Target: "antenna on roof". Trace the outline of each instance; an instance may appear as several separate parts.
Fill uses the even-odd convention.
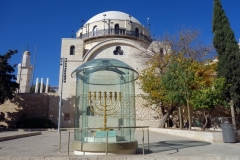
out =
[[[21,63],[20,68],[19,80],[18,84],[19,83],[18,93],[20,93],[20,89],[21,81],[22,67],[23,57],[24,50],[24,46],[23,45],[22,54],[22,59],[20,65]]]
[[[81,29],[83,26],[84,20],[81,20]]]
[[[35,44],[35,46],[34,59],[33,65],[32,78],[32,85],[33,87],[34,75],[35,68],[36,58],[36,52],[37,48]],[[36,87],[36,86],[35,85],[35,87]]]

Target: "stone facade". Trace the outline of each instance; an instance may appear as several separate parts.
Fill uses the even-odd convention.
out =
[[[136,58],[136,54],[145,52],[152,41],[149,33],[147,29],[137,20],[133,17],[123,12],[111,11],[107,12],[101,13],[93,17],[83,25],[76,34],[76,38],[63,38],[62,41],[61,54],[61,58],[67,58],[66,66],[66,83],[62,83],[62,66],[60,66],[59,91],[59,95],[62,90],[62,98],[63,102],[62,107],[62,112],[70,115],[70,122],[61,121],[61,127],[73,127],[74,117],[74,110],[76,90],[76,79],[71,77],[71,73],[78,67],[88,61],[99,58],[111,58],[119,60],[124,62],[129,65],[134,69],[138,71],[144,69],[141,61]],[[135,89],[135,93],[138,94],[142,93],[140,87],[136,83]],[[120,48],[121,53],[116,51]],[[65,118],[61,117],[62,121]]]

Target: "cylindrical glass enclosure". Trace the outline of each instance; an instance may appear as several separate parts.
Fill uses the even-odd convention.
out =
[[[121,61],[114,59],[103,58],[105,59],[94,59],[83,64],[73,71],[72,76],[76,78],[76,94],[75,117],[75,128],[94,128],[92,129],[75,130],[75,138],[74,149],[80,151],[101,152],[103,149],[92,149],[90,144],[105,144],[106,140],[110,144],[128,144],[135,147],[137,143],[135,137],[135,128],[130,127],[136,127],[135,110],[135,93],[134,82],[138,77],[138,73],[132,67]],[[117,152],[125,149],[134,150],[136,149],[127,147],[116,147],[112,147],[112,152]],[[84,148],[83,146],[84,144],[89,144]]]

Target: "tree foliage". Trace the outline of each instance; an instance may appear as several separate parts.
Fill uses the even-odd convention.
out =
[[[218,54],[218,64],[217,71],[218,77],[224,77],[225,79],[226,85],[225,96],[226,96],[228,100],[233,100],[235,104],[239,103],[240,97],[240,78],[239,80],[240,74],[240,58],[239,47],[236,40],[234,36],[234,33],[230,27],[229,21],[222,7],[220,0],[214,0],[214,6],[213,23],[212,30],[214,34],[213,43],[216,50]]]
[[[225,83],[224,78],[214,78],[212,84],[208,86],[204,85],[201,85],[201,88],[193,92],[192,105],[193,103],[194,108],[199,109],[204,109],[211,110],[217,106],[221,105],[222,106],[226,106],[227,104],[223,96],[223,92],[225,88]]]
[[[19,84],[14,81],[16,81],[16,77],[14,74],[14,67],[17,65],[13,65],[13,66],[9,64],[9,61],[12,55],[13,55],[18,52],[16,51],[18,50],[11,51],[13,50],[9,50],[6,54],[2,55],[0,55],[0,104],[3,104],[6,100],[11,99],[9,100],[13,99],[16,91],[19,87]]]
[[[205,45],[198,40],[200,33],[198,30],[184,28],[173,35],[166,34],[160,41],[154,42],[151,44],[146,53],[139,56],[148,67],[140,72],[140,85],[142,89],[145,93],[144,98],[147,99],[150,104],[159,104],[159,108],[163,106],[168,108],[167,112],[165,113],[167,116],[180,104],[184,105],[190,101],[192,91],[197,88],[198,84],[210,84],[211,78],[210,78],[213,74],[213,70],[209,71],[205,64],[210,63],[208,59],[213,57],[213,48],[209,45]],[[165,121],[161,122],[164,123]]]
[[[236,127],[235,116],[235,112],[234,108],[240,103],[240,78],[239,80],[240,74],[240,56],[239,47],[235,38],[234,33],[231,28],[229,22],[229,21],[222,7],[220,0],[214,0],[214,6],[213,23],[212,30],[214,34],[213,43],[216,50],[218,54],[218,60],[219,60],[217,69],[218,77],[224,77],[226,82],[225,84],[226,88],[224,92],[226,98],[230,103],[232,105],[230,105],[232,121],[235,129]]]
[[[205,124],[204,124],[202,129],[205,130],[206,127],[208,122],[208,118],[209,118],[212,112],[216,106],[227,106],[227,102],[225,100],[223,96],[223,92],[225,88],[225,82],[224,78],[214,78],[211,85],[206,85],[202,84],[199,89],[194,91],[193,93],[193,97],[191,101],[192,105],[193,105],[194,109],[202,109],[205,119]]]
[[[169,101],[182,105],[186,104],[187,99],[189,99],[191,92],[191,85],[193,84],[194,80],[194,72],[195,71],[191,70],[191,61],[179,55],[179,56],[172,60],[167,69],[164,75],[161,76],[164,88],[167,90],[166,97],[167,97]]]

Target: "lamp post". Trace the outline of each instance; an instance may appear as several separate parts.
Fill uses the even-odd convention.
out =
[[[61,122],[61,114],[62,100],[62,94],[63,86],[64,78],[65,72],[64,74],[65,66],[65,58],[64,57],[60,59],[60,64],[62,67],[62,75],[61,79],[62,77],[61,82],[61,86],[60,95],[59,104],[59,108],[58,123],[58,133],[60,133],[60,130],[61,126],[60,128]]]
[[[104,18],[103,23],[104,21],[104,36],[105,34],[105,18],[106,14],[103,14]]]

